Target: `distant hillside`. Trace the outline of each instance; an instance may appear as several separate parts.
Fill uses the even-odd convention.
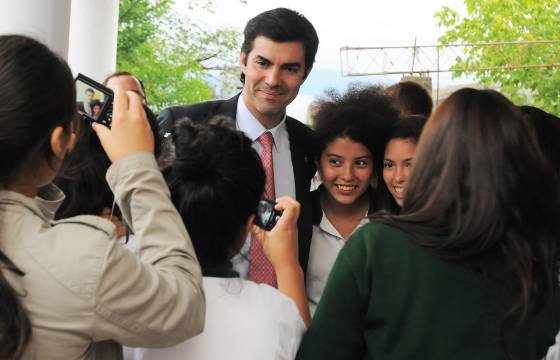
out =
[[[398,82],[398,78],[385,77],[379,76],[355,77],[346,77],[342,76],[341,71],[334,69],[328,69],[314,68],[300,89],[300,94],[305,95],[310,95],[314,96],[323,94],[326,89],[334,88],[340,91],[346,90],[349,84],[354,83],[379,84],[388,85]]]

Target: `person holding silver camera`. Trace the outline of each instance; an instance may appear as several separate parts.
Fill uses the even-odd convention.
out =
[[[207,300],[206,326],[202,334],[174,347],[162,349],[125,349],[125,359],[224,359],[228,358],[249,359],[293,359],[303,333],[310,318],[305,293],[303,272],[298,262],[297,221],[301,205],[288,195],[276,199],[275,213],[261,199],[265,186],[265,173],[259,157],[248,137],[226,125],[230,120],[212,118],[209,124],[196,124],[188,119],[177,120],[173,134],[174,150],[163,170],[171,190],[171,197],[189,231],[204,274],[203,282]],[[240,250],[249,231],[261,244],[277,275],[278,289],[241,278],[234,270],[231,260]],[[275,216],[279,221],[274,224]]]

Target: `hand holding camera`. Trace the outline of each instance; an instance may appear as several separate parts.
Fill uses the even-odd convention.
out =
[[[111,127],[113,102],[114,94],[112,90],[90,78],[80,73],[75,80],[75,84],[77,97],[77,106],[78,112],[82,120],[100,123],[108,127]]]
[[[102,145],[108,156],[113,163],[127,155],[137,152],[154,152],[154,140],[152,131],[148,122],[145,110],[144,110],[141,97],[136,93],[129,91],[127,92],[118,87],[114,89],[113,115],[110,130],[108,127],[97,122],[93,122],[92,125],[98,136]]]
[[[262,228],[254,224],[252,232],[255,236],[262,244],[266,255],[271,262],[277,273],[280,268],[299,266],[298,259],[298,243],[297,220],[299,216],[300,208],[300,204],[294,199],[288,196],[284,196],[277,199],[277,202],[274,208],[276,211],[276,217],[280,214],[277,222],[270,231],[266,231]],[[270,218],[266,215],[265,218]]]
[[[281,216],[283,211],[275,210],[276,202],[266,199],[261,199],[258,204],[257,213],[254,219],[253,223],[264,230],[269,231],[274,227]]]

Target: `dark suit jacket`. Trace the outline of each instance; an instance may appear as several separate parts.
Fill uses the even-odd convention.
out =
[[[316,170],[314,160],[315,138],[312,130],[304,124],[293,118],[287,116],[286,125],[289,136],[292,163],[294,172],[296,198],[301,205],[300,215],[298,221],[299,260],[305,275],[307,267],[312,233],[312,220],[310,186],[310,181]],[[166,108],[158,115],[158,123],[161,133],[172,132],[175,120],[184,117],[188,117],[194,121],[205,121],[216,115],[228,116],[235,121],[237,109],[237,104],[240,94],[228,100],[220,100],[204,102],[191,105]]]
[[[84,103],[83,101],[78,101],[77,104],[78,110],[81,110],[79,111],[85,112]]]

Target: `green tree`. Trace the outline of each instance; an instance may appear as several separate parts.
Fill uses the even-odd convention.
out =
[[[443,44],[518,41],[555,40],[560,39],[560,0],[465,0],[468,15],[462,18],[458,12],[446,6],[435,14],[439,26],[447,29],[445,34],[438,40]],[[560,87],[560,68],[546,68],[518,69],[492,71],[472,71],[467,73],[485,86],[499,85],[500,90],[518,104],[532,104],[552,113],[560,113],[559,91]],[[456,68],[492,67],[528,64],[550,64],[559,63],[560,55],[560,45],[536,45],[534,46],[492,46],[486,47],[476,46],[468,50],[466,59],[457,59],[455,64]]]
[[[152,108],[157,111],[168,106],[192,103],[212,98],[214,94],[214,84],[217,80],[212,81],[212,77],[220,76],[225,70],[232,69],[236,63],[240,46],[240,35],[238,31],[230,28],[211,29],[190,19],[184,13],[174,9],[175,0],[120,0],[117,54],[117,70],[130,71],[142,79],[147,89],[148,100]],[[212,12],[214,4],[211,0],[199,1],[191,0],[188,9],[203,9]]]

